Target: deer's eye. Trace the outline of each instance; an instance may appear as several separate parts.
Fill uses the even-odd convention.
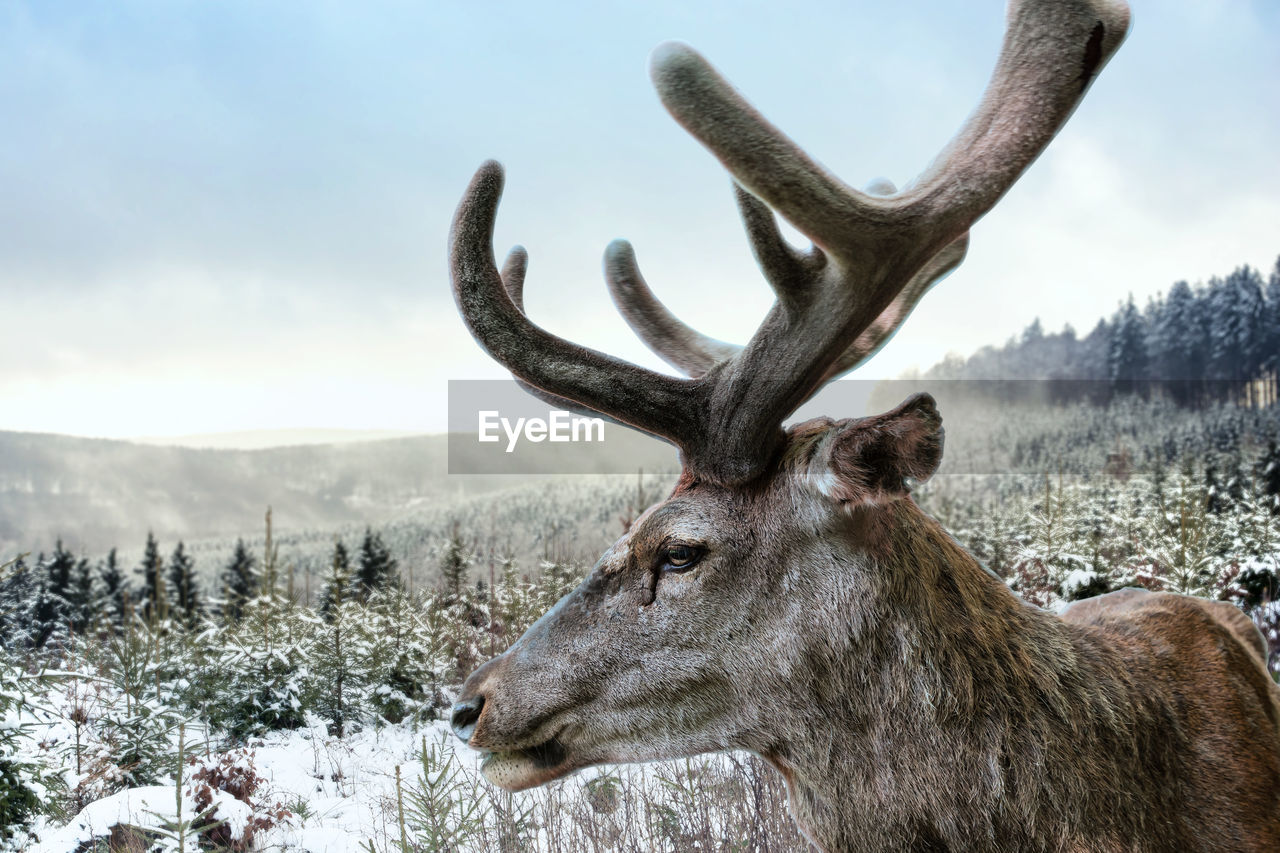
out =
[[[697,564],[705,553],[705,549],[682,543],[675,543],[664,546],[662,553],[662,563],[661,568],[663,572],[669,572],[678,573],[690,570]]]

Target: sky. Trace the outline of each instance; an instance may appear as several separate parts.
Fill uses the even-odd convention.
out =
[[[525,301],[532,319],[555,333],[650,367],[668,369],[633,337],[610,303],[600,272],[602,251],[614,237],[631,239],[650,285],[676,313],[715,338],[745,342],[773,298],[750,257],[723,168],[666,114],[648,82],[648,53],[675,38],[697,47],[772,121],[851,186],[885,175],[901,185],[923,169],[976,105],[996,59],[1003,30],[1003,4],[989,0],[578,3],[438,2],[42,2],[0,4],[0,429],[122,438],[269,429],[444,430],[447,380],[503,377],[506,373],[474,344],[456,313],[446,274],[446,239],[451,215],[475,167],[492,156],[508,168],[496,239],[498,256],[518,242],[531,254]],[[1280,7],[1271,0],[1134,0],[1132,32],[1057,139],[992,212],[975,225],[966,263],[930,293],[894,339],[856,376],[890,377],[1009,338],[1038,316],[1046,327],[1087,329],[1131,294],[1141,302],[1181,277],[1196,282],[1246,263],[1270,272],[1280,248]]]

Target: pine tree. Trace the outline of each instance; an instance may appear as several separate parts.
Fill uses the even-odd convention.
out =
[[[453,648],[446,633],[461,623],[457,620],[446,621],[430,618],[441,614],[420,596],[393,589],[385,593],[375,593],[370,599],[364,613],[367,624],[365,642],[368,653],[368,704],[378,716],[392,723],[399,722],[409,716],[430,719],[432,713],[444,703],[439,689],[447,655]],[[456,675],[459,681],[479,662],[473,654],[464,670]]]
[[[1264,316],[1261,329],[1263,360],[1263,369],[1270,373],[1270,403],[1274,405],[1280,401],[1280,356],[1280,257],[1278,257],[1272,272],[1269,277],[1265,295]]]
[[[362,690],[365,658],[362,637],[364,619],[351,589],[351,571],[348,551],[340,540],[336,540],[320,608],[320,612],[326,624],[317,634],[313,649],[309,676],[315,704],[321,713],[331,721],[332,735],[344,737],[352,720],[357,716],[356,701]]]
[[[1260,339],[1263,323],[1264,306],[1261,275],[1247,265],[1238,268],[1224,279],[1214,278],[1211,282],[1208,298],[1208,319],[1211,338],[1209,358],[1212,378],[1223,381],[1228,389],[1236,383],[1232,381],[1253,379],[1259,373],[1261,363],[1267,356],[1261,352],[1263,343]],[[1235,391],[1228,391],[1228,397],[1235,396]]]
[[[119,565],[116,547],[112,548],[100,569],[99,574],[101,585],[101,609],[106,613],[117,630],[124,625],[126,614],[129,610],[128,603],[131,594],[128,585],[127,579]]]
[[[55,633],[63,633],[73,628],[72,600],[74,583],[73,578],[76,562],[74,555],[64,547],[62,541],[58,539],[52,556],[47,563],[43,563],[45,577],[35,616],[40,638],[38,645],[43,646]]]
[[[1142,317],[1137,308],[1131,295],[1116,315],[1107,358],[1108,378],[1113,382],[1141,379],[1147,375],[1146,331]]]
[[[46,565],[48,580],[47,588],[51,594],[65,601],[71,597],[72,576],[76,561],[74,555],[63,547],[62,539],[58,539],[52,557]]]
[[[450,536],[441,559],[440,567],[442,590],[442,605],[451,606],[462,600],[463,588],[467,585],[469,570],[474,559],[468,552],[460,533],[459,525],[455,522],[452,527]]]
[[[13,615],[9,608],[14,601],[15,587],[23,585],[16,577],[29,575],[20,558],[7,562],[0,562],[0,722],[0,849],[26,849],[24,831],[30,820],[48,811],[52,794],[58,791],[61,779],[32,759],[47,752],[44,744],[36,748],[32,731],[23,724],[23,715],[32,720],[40,707],[31,690],[34,685],[17,658],[10,653],[12,637],[6,627],[6,618]]]
[[[245,604],[258,592],[258,581],[255,559],[250,553],[243,539],[238,539],[235,548],[232,559],[223,572],[224,602],[221,613],[225,621],[234,622],[239,620],[243,612]]]
[[[1272,515],[1280,515],[1280,446],[1274,438],[1268,442],[1268,447],[1258,465],[1259,476],[1262,495]]]
[[[149,531],[140,569],[143,577],[143,583],[140,593],[140,612],[147,622],[152,623],[166,618],[168,611],[168,595],[163,575],[163,559],[160,555],[158,544],[152,532]]]
[[[34,645],[33,622],[31,615],[38,585],[36,573],[20,556],[8,567],[7,572],[0,581],[0,646],[9,649],[20,649]]]
[[[400,585],[397,561],[392,557],[381,536],[367,527],[361,547],[356,577],[360,597],[365,600],[374,592],[398,589]]]
[[[1199,395],[1195,387],[1190,381],[1203,379],[1208,345],[1203,324],[1199,323],[1196,316],[1197,300],[1187,281],[1180,280],[1172,286],[1157,320],[1151,342],[1152,372],[1157,379],[1173,382],[1175,400],[1184,403],[1194,402]]]
[[[83,557],[77,563],[73,574],[68,603],[73,630],[78,634],[83,634],[88,631],[99,615],[99,601],[95,594],[94,578],[89,561]]]
[[[37,583],[34,596],[29,603],[29,615],[26,619],[30,626],[29,641],[32,648],[40,649],[61,634],[65,627],[63,620],[65,609],[65,600],[51,592],[48,566],[42,553],[37,560]]]
[[[1229,508],[1228,496],[1219,481],[1216,466],[1211,464],[1206,466],[1204,476],[1205,480],[1204,487],[1205,493],[1204,506],[1211,514],[1220,515]]]
[[[344,601],[353,597],[354,592],[351,588],[351,572],[349,552],[344,543],[336,539],[330,563],[330,572],[321,599],[319,612],[328,619],[333,610]]]
[[[1106,319],[1102,317],[1082,342],[1081,352],[1080,377],[1085,379],[1104,380],[1110,379],[1108,359],[1115,330]]]
[[[1251,380],[1260,376],[1272,353],[1266,349],[1266,307],[1263,289],[1264,283],[1260,272],[1244,264],[1227,278],[1233,285],[1236,295],[1236,302],[1238,346],[1241,353],[1240,378]]]
[[[203,610],[195,574],[194,560],[186,553],[184,543],[180,540],[171,557],[169,564],[169,587],[172,591],[173,603],[176,613],[186,626],[193,627],[198,623]]]
[[[494,626],[505,646],[511,643],[523,633],[536,617],[536,597],[531,585],[521,579],[517,560],[512,556],[505,556],[500,559],[501,570],[493,596]]]

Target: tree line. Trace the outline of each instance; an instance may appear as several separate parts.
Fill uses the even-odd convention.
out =
[[[181,539],[166,560],[154,535],[149,532],[140,563],[131,572],[122,564],[116,547],[96,563],[75,555],[58,539],[51,555],[41,553],[30,566],[23,557],[14,562],[12,573],[0,584],[0,645],[42,649],[56,637],[84,636],[92,632],[120,633],[134,617],[148,624],[170,623],[190,631],[209,619],[227,625],[241,620],[247,603],[269,590],[273,593],[281,582],[277,549],[272,543],[268,511],[267,543],[261,558],[253,553],[242,537],[237,541],[230,559],[220,570],[216,590],[206,590],[197,577],[196,563]],[[366,601],[371,594],[401,589],[398,563],[378,533],[367,527],[353,565],[347,546],[339,539],[334,543],[333,572],[321,596],[322,613],[343,597]]]
[[[1280,373],[1280,257],[1268,277],[1247,264],[1195,286],[1180,280],[1140,308],[1131,295],[1109,318],[1103,318],[1082,338],[1069,324],[1057,333],[1046,333],[1039,317],[1002,347],[987,346],[967,358],[952,355],[926,373],[925,378],[980,380],[1026,379],[1050,380],[1060,398],[1104,397],[1129,391],[1167,396],[1182,404],[1200,406],[1217,402],[1232,402],[1250,406],[1269,405],[1277,401],[1277,378]]]

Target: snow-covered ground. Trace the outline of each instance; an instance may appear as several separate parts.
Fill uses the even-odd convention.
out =
[[[278,825],[256,835],[255,844],[259,849],[305,850],[311,853],[342,853],[367,849],[368,840],[381,850],[385,840],[398,835],[396,800],[397,767],[404,787],[417,784],[422,774],[420,752],[424,743],[446,762],[453,761],[464,776],[474,782],[475,796],[484,796],[477,755],[470,750],[453,748],[454,738],[442,721],[423,727],[404,725],[370,728],[341,739],[327,734],[323,721],[313,718],[305,728],[273,733],[232,754],[239,765],[249,765],[266,783],[253,799],[264,806],[281,806],[291,814]],[[177,820],[176,786],[172,784],[129,789],[91,803],[63,828],[47,828],[29,849],[34,853],[70,853],[79,843],[107,835],[111,827],[121,823],[142,828],[160,828]],[[220,791],[215,793],[216,818],[227,821],[234,837],[240,838],[252,811],[249,806]],[[188,820],[197,813],[190,774],[184,774],[183,814]],[[211,764],[217,755],[203,757],[201,764]]]
[[[599,849],[655,849],[672,846],[673,840],[710,832],[722,838],[741,828],[747,788],[762,783],[745,756],[710,756],[690,761],[641,766],[592,768],[544,789],[512,795],[497,791],[480,777],[478,754],[460,745],[443,721],[417,726],[409,723],[371,728],[340,738],[330,735],[319,718],[310,718],[306,727],[253,739],[244,749],[200,755],[184,774],[181,818],[189,822],[198,812],[192,775],[200,767],[232,764],[264,780],[249,805],[224,792],[214,792],[214,817],[223,821],[237,840],[254,819],[266,816],[272,825],[254,832],[251,849],[327,853],[446,849],[493,850],[503,832],[519,837],[518,849],[579,849],[589,841]],[[179,815],[174,783],[127,789],[91,803],[64,826],[46,823],[23,849],[36,853],[71,853],[85,842],[106,837],[116,824],[159,831],[151,849],[177,850],[175,826]],[[786,836],[791,834],[780,787],[766,789]],[[730,795],[738,804],[727,809],[717,803],[716,793]],[[787,850],[788,837],[779,837],[772,846]],[[186,850],[195,850],[194,835],[188,830]]]

